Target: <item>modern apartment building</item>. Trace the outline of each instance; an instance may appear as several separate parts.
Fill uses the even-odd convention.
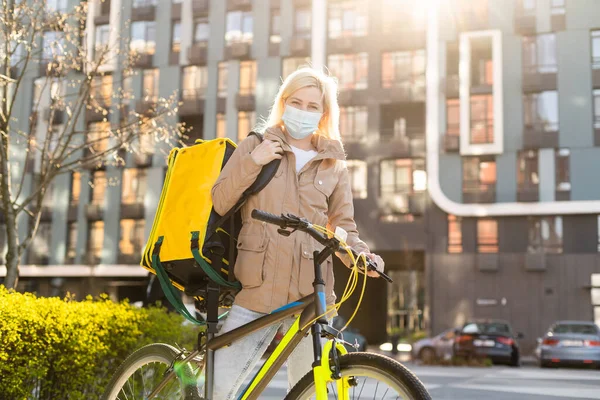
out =
[[[600,319],[600,274],[600,213],[600,186],[594,172],[600,165],[600,37],[600,2],[593,0],[442,0],[110,0],[90,2],[87,24],[87,47],[118,42],[118,35],[129,36],[128,47],[141,53],[136,66],[141,72],[127,80],[127,88],[144,98],[133,106],[142,111],[153,98],[177,92],[182,102],[174,121],[192,128],[189,139],[223,137],[242,140],[256,122],[267,114],[282,78],[307,62],[325,66],[339,79],[340,125],[352,178],[356,219],[362,236],[374,251],[382,255],[395,284],[372,279],[355,325],[374,343],[385,340],[388,331],[429,329],[434,333],[474,317],[504,318],[525,335],[524,346],[530,349],[549,324],[557,319]],[[152,223],[165,170],[165,149],[148,146],[147,156],[129,156],[125,166],[82,171],[55,181],[36,243],[25,257],[21,285],[44,294],[75,292],[108,292],[116,298],[143,299],[146,287],[146,272],[136,265]],[[115,61],[97,97],[107,99],[123,72]],[[347,271],[338,265],[336,286],[342,291]],[[86,121],[102,130],[101,119],[90,111]],[[353,306],[352,299],[342,309],[342,315]]]

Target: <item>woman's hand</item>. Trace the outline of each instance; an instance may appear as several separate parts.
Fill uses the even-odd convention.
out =
[[[371,270],[367,271],[367,276],[372,277],[379,277],[379,275],[378,271],[380,272],[384,272],[385,263],[381,257],[373,253],[366,253],[367,257],[376,265],[377,271]]]
[[[276,159],[281,159],[283,154],[283,150],[280,143],[277,141],[265,140],[257,146],[250,154],[254,162],[259,166],[263,166]]]

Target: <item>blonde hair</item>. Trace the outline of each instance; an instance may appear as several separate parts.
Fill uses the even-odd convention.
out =
[[[321,91],[323,102],[323,115],[319,123],[318,129],[317,133],[330,139],[341,140],[339,129],[339,116],[340,112],[337,97],[337,82],[335,78],[327,75],[320,71],[311,67],[301,67],[286,78],[283,82],[279,89],[272,106],[268,117],[266,121],[266,127],[281,125],[286,100],[295,92],[300,89],[307,87],[315,87]]]

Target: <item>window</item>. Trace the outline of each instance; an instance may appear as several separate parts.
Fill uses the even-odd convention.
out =
[[[104,203],[105,196],[107,184],[107,180],[105,171],[99,170],[93,172],[92,177],[91,187],[92,193],[91,203],[94,205],[103,205]]]
[[[363,199],[367,199],[367,165],[365,161],[359,160],[347,160],[347,164],[352,192],[354,198]]]
[[[285,79],[292,73],[299,69],[301,67],[310,65],[311,60],[310,57],[291,57],[283,59],[282,72],[282,78]]]
[[[124,204],[143,204],[145,195],[147,188],[147,171],[142,168],[127,168],[123,170],[122,183],[122,197],[121,202]]]
[[[227,137],[226,128],[226,118],[224,113],[217,113],[216,120],[216,137],[219,138],[223,138]]]
[[[558,95],[557,91],[545,91],[545,92],[526,94],[523,96],[524,110],[524,119],[525,127],[530,129],[541,130],[545,132],[552,132],[557,131],[559,127],[558,112]]]
[[[493,95],[473,95],[470,99],[470,140],[471,144],[486,144],[494,142],[494,118]]]
[[[109,106],[112,104],[113,86],[113,79],[112,75],[105,75],[103,76],[97,76],[93,78],[93,82],[90,88],[90,97],[99,101],[102,106]]]
[[[411,212],[410,202],[410,198],[412,194],[426,190],[426,176],[424,159],[392,159],[380,161],[380,196],[384,215],[405,214]]]
[[[339,124],[340,128],[340,132],[344,141],[351,142],[359,141],[366,139],[367,131],[367,106],[360,106],[356,107],[352,106],[350,107],[340,107],[340,119]]]
[[[498,253],[498,228],[497,221],[493,219],[479,219],[477,222],[477,248],[479,253]]]
[[[528,253],[547,253],[560,254],[563,250],[563,238],[562,217],[558,216],[554,217],[529,217],[529,238]]]
[[[42,56],[44,61],[58,60],[62,58],[65,52],[66,46],[63,32],[52,31],[48,31],[44,32],[43,39],[43,45]]]
[[[382,3],[381,8],[381,29],[384,34],[391,34],[403,31],[411,31],[424,30],[426,23],[426,13],[427,9],[425,3],[412,0],[381,0]]]
[[[210,31],[209,23],[207,17],[203,17],[201,18],[197,18],[194,22],[194,30],[193,43],[207,43],[209,39]]]
[[[154,54],[156,45],[155,38],[155,21],[138,21],[132,23],[131,27],[130,50],[142,54]]]
[[[328,66],[332,75],[338,77],[339,90],[355,90],[366,89],[368,84],[368,54],[364,51],[363,53],[353,54],[345,54],[329,55],[328,60]]]
[[[240,81],[239,94],[244,96],[249,95],[254,95],[256,83],[256,73],[257,75],[256,66],[256,61],[242,61],[240,64]]]
[[[144,237],[145,221],[142,219],[122,219],[120,222],[120,232],[119,251],[121,255],[133,256],[140,255],[140,257],[144,247]]]
[[[253,110],[252,112],[238,111],[238,142],[239,142],[246,138],[248,134],[254,127],[256,123],[256,114]]]
[[[564,15],[566,12],[565,4],[565,0],[551,0],[551,14],[554,15]]]
[[[460,136],[460,99],[446,99],[446,134],[452,136]]]
[[[47,0],[46,3],[46,10],[49,12],[61,12],[63,13],[67,11],[67,0]]]
[[[570,174],[570,150],[565,148],[556,150],[555,166],[556,176],[555,175],[556,187],[557,191],[571,191]]]
[[[241,11],[232,11],[227,13],[227,28],[225,38],[227,45],[231,45],[233,43],[240,42],[251,43],[253,38],[253,19],[251,11]]]
[[[207,85],[208,77],[208,71],[206,66],[189,66],[183,68],[182,85],[182,95],[184,100],[192,99],[192,100],[204,97]]]
[[[51,230],[52,226],[51,222],[43,222],[45,221],[39,223],[37,232],[31,243],[28,263],[36,265],[48,265],[49,261],[50,247],[50,239],[52,235]]]
[[[181,21],[175,21],[172,26],[171,41],[171,51],[175,53],[179,53],[181,48]]]
[[[600,89],[594,89],[593,91],[594,117],[593,115],[594,121],[594,128],[596,129],[600,129]]]
[[[538,151],[529,150],[527,151],[522,151],[518,153],[517,163],[518,179],[518,190],[537,190],[539,182],[538,165]]]
[[[592,63],[592,69],[600,69],[600,30],[596,30],[591,32],[591,43]]]
[[[274,9],[271,11],[270,30],[270,43],[276,44],[281,43],[281,11],[278,9]]]
[[[311,35],[311,22],[312,18],[310,6],[305,8],[300,8],[296,9],[295,13],[294,24],[294,36],[298,38],[310,39]]]
[[[329,3],[329,38],[336,38],[352,36],[365,36],[367,33],[367,20],[368,16],[367,2],[363,0],[348,0]]]
[[[228,68],[228,66],[227,62],[220,62],[218,65],[218,97],[226,97],[227,95]]]
[[[110,129],[110,122],[96,122],[88,124],[87,143],[87,150],[92,154],[102,154],[106,153],[109,149]]]
[[[463,192],[485,192],[495,190],[497,178],[496,169],[496,163],[493,157],[463,157]]]
[[[103,24],[101,25],[97,25],[95,29],[95,52],[96,60],[99,61],[98,57],[103,54],[107,51],[107,47],[109,44],[110,27],[109,24]]]
[[[89,223],[88,234],[88,249],[87,249],[90,259],[88,259],[88,262],[93,264],[100,263],[102,255],[104,234],[104,221],[95,221]]]
[[[145,101],[154,102],[158,101],[159,87],[159,68],[153,69],[145,69],[143,72],[143,96]]]
[[[382,58],[382,81],[381,83],[383,88],[398,87],[409,88],[419,88],[424,89],[425,85],[425,54],[424,50],[417,50],[413,51],[404,51],[383,53]]]
[[[73,264],[75,260],[76,255],[77,243],[77,222],[69,222],[67,229],[67,239],[66,262],[68,264]]]
[[[527,36],[523,37],[523,42],[522,46],[523,54],[523,63],[524,73],[556,73],[557,71],[556,44],[555,35],[554,33],[548,33],[535,36]]]
[[[454,215],[448,215],[448,253],[462,253],[463,249],[462,244],[462,237],[461,218],[457,217]]]
[[[71,184],[70,201],[70,205],[74,206],[78,204],[79,202],[81,191],[81,176],[80,172],[74,171],[71,175]]]

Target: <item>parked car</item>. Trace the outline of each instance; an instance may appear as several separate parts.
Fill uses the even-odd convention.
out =
[[[354,347],[343,344],[349,352],[362,351],[366,351],[367,347],[367,341],[365,337],[360,334],[358,330],[349,326],[342,333],[344,341],[349,343],[353,345],[358,344],[358,350]],[[338,315],[334,318],[332,323],[332,327],[338,330],[342,329],[346,325],[347,321],[344,317]]]
[[[521,333],[515,335],[509,323],[501,320],[476,320],[468,322],[464,325],[455,339],[454,344],[454,355],[464,357],[485,357],[490,359],[495,363],[507,364],[513,366],[520,366],[520,354],[517,340],[524,337]]]
[[[412,344],[412,358],[420,360],[426,363],[428,363],[437,359],[452,359],[454,342],[456,335],[460,330],[456,328],[448,329],[433,337],[429,338],[424,338]]]
[[[580,321],[558,321],[553,324],[543,338],[538,339],[538,347],[536,350],[540,363],[540,367],[546,367],[564,365],[587,365],[600,367],[600,329],[594,322]]]

